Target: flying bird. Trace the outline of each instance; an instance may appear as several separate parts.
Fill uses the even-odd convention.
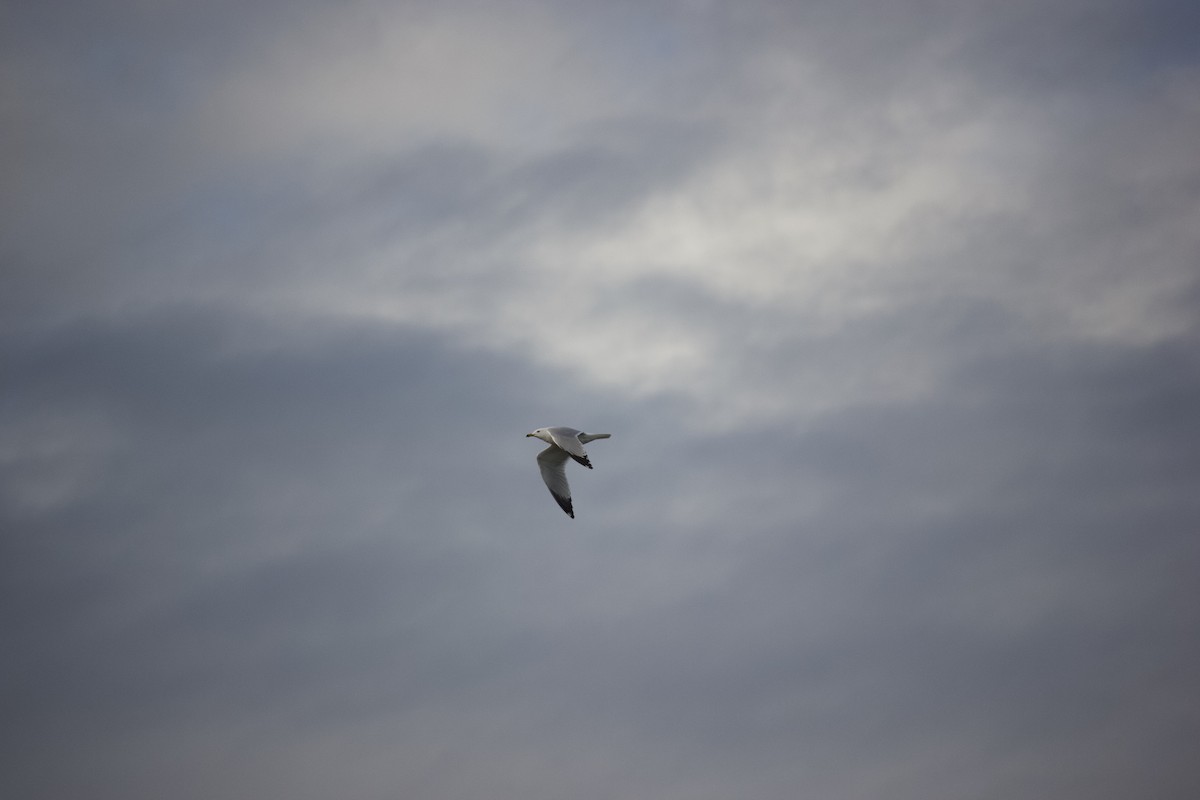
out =
[[[568,459],[573,459],[589,469],[593,468],[583,445],[594,440],[610,438],[611,434],[588,434],[569,427],[555,426],[538,429],[525,435],[546,441],[550,445],[538,454],[537,459],[544,482],[554,498],[565,513],[574,518],[570,489],[565,474],[565,466]]]

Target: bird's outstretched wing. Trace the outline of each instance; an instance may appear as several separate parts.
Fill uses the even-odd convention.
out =
[[[565,513],[574,518],[570,489],[565,474],[565,465],[569,456],[568,452],[556,445],[552,444],[538,454],[537,460],[544,481],[551,494]]]
[[[549,431],[554,443],[576,461],[589,469],[593,468],[589,458],[579,439],[579,432],[572,429],[560,428],[551,428]]]

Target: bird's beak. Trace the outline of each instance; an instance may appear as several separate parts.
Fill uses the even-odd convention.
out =
[[[526,436],[526,438],[532,437],[534,435],[531,433],[527,433]]]

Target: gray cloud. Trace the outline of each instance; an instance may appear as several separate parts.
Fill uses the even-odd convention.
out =
[[[0,66],[4,286],[0,357],[0,627],[1,793],[24,797],[796,797],[1189,797],[1195,781],[1199,435],[1196,49],[1181,34],[1194,14],[1183,3],[1029,4],[523,4],[503,13],[482,4],[362,3],[155,10],[115,1],[56,15],[34,6],[9,12]],[[578,518],[566,520],[540,484],[525,431],[551,423],[613,432],[590,448],[597,469],[571,473]]]

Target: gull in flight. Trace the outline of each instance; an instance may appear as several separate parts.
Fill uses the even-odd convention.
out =
[[[537,438],[550,444],[538,454],[537,459],[543,479],[551,494],[565,513],[574,518],[570,489],[565,474],[565,466],[568,459],[573,459],[589,469],[593,467],[582,445],[594,440],[610,438],[610,434],[588,434],[569,427],[556,426],[537,429],[525,436]]]

